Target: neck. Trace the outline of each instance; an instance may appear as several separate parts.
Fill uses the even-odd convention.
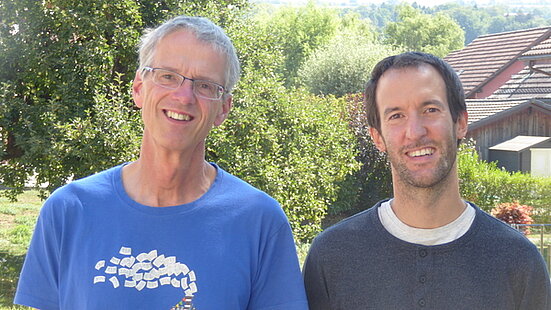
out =
[[[123,168],[122,177],[125,190],[132,199],[141,204],[154,207],[162,207],[180,205],[192,202],[196,200],[208,191],[216,176],[216,169],[204,160],[204,149],[200,152],[173,152],[156,149],[155,152],[149,152],[142,147],[139,159]]]
[[[394,212],[401,221],[411,227],[428,229],[440,227],[450,223],[461,215],[465,208],[465,204],[460,195],[457,174],[457,170],[454,168],[447,177],[437,184],[428,188],[423,188],[415,187],[396,180],[393,176],[394,198],[391,205]]]

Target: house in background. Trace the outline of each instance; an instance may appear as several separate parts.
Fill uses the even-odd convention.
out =
[[[496,90],[510,79],[512,75],[516,74],[524,68],[525,64],[523,60],[519,59],[523,54],[551,36],[551,27],[538,28],[516,31],[485,35],[481,36],[474,40],[464,48],[450,53],[445,59],[459,74],[467,99],[476,99],[485,98],[493,94]]]
[[[536,136],[551,137],[551,105],[537,99],[477,99],[477,100],[467,100],[467,106],[469,121],[468,133],[466,138],[475,140],[476,148],[481,158],[487,161],[491,161],[489,149],[494,146],[520,135],[527,136]]]
[[[498,165],[502,166],[511,171],[532,171],[525,166],[505,164],[506,156],[496,155],[498,146],[519,136],[546,137],[551,137],[551,27],[546,27],[481,36],[462,50],[451,53],[445,59],[458,73],[465,89],[467,108],[469,116],[469,125],[467,137],[474,139],[481,158],[487,161],[498,161]],[[531,152],[538,153],[535,149],[546,149],[538,143],[538,147],[530,147],[515,151],[525,158],[531,157],[526,154]],[[546,157],[548,161],[551,166],[551,157]]]

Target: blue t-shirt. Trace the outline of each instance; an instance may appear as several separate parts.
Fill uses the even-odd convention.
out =
[[[15,303],[35,307],[43,310],[58,309],[149,309],[169,310],[187,296],[192,296],[192,305],[198,310],[223,309],[308,309],[290,226],[279,204],[269,196],[216,166],[217,176],[210,189],[201,197],[192,203],[169,207],[149,207],[133,201],[125,192],[121,178],[122,165],[91,176],[71,183],[55,191],[45,203],[41,211],[19,281]]]

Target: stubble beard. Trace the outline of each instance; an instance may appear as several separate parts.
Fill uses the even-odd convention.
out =
[[[399,155],[395,155],[394,153],[389,153],[389,159],[393,172],[393,177],[394,183],[400,183],[410,188],[431,189],[435,189],[448,182],[444,182],[449,178],[457,157],[457,141],[454,136],[445,143],[445,145],[438,147],[442,152],[440,157],[433,170],[427,175],[419,175],[407,167],[406,163],[399,159]],[[433,144],[422,141],[418,143],[418,145],[405,147],[401,149],[399,154],[404,154],[404,149],[420,147],[428,144],[435,145]]]

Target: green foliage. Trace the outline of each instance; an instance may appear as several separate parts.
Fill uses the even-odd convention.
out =
[[[435,15],[439,13],[450,16],[465,32],[465,40],[464,44],[467,44],[479,36],[485,34],[548,26],[551,22],[551,9],[547,7],[511,7],[504,5],[482,6],[448,2],[449,3],[431,7],[422,7],[415,4],[411,6],[418,9],[425,14]],[[351,9],[345,9],[344,12],[354,12],[359,14],[362,18],[370,20],[378,29],[384,29],[388,24],[398,21],[397,10],[398,5],[385,2],[377,5],[372,3],[370,6],[361,6]]]
[[[409,5],[404,3],[398,6],[399,20],[388,24],[385,28],[386,42],[394,46],[403,48],[412,51],[419,51],[428,53],[443,57],[452,51],[457,50],[463,47],[464,37],[464,33],[460,26],[448,16],[443,14],[439,14],[431,15],[425,14]]]
[[[488,212],[495,206],[502,203],[517,201],[521,204],[533,206],[534,210],[534,221],[545,223],[551,219],[550,213],[551,199],[551,178],[534,177],[528,174],[518,172],[512,173],[498,168],[495,163],[488,163],[479,159],[478,154],[475,149],[473,141],[468,141],[461,146],[458,161],[461,193],[464,198],[473,202],[483,209]]]
[[[283,56],[283,63],[279,64],[276,72],[284,81],[287,87],[296,86],[297,70],[308,56],[317,48],[330,40],[336,32],[339,25],[337,11],[330,9],[317,6],[311,0],[305,7],[283,7],[272,13],[261,13],[256,16],[258,23],[264,28],[264,32],[270,35],[271,41],[271,49],[279,50]]]
[[[366,113],[361,94],[355,94],[346,96],[348,117],[348,124],[354,135],[358,151],[356,159],[360,164],[360,169],[356,171],[353,175],[349,176],[343,188],[347,190],[338,196],[341,197],[337,203],[333,204],[329,210],[329,215],[348,215],[369,208],[378,201],[392,196],[392,179],[390,167],[386,154],[378,151],[371,138],[369,132]]]
[[[315,94],[329,95],[330,94],[341,97],[347,94],[361,93],[369,76],[371,71],[377,62],[387,56],[399,53],[400,52],[389,46],[382,45],[367,36],[348,30],[341,32],[329,43],[318,48],[303,64],[298,73],[299,79],[304,86],[311,92]]]
[[[505,6],[494,6],[489,11],[492,16],[492,18],[487,21],[488,25],[488,33],[495,33],[546,26],[549,26],[551,19],[551,15],[549,9],[547,12],[547,17],[544,17],[545,12],[538,9],[523,9],[521,8],[511,9]]]
[[[93,152],[100,158],[83,158],[79,155],[90,153],[97,146],[89,141],[78,140],[79,136],[75,131],[95,107],[97,93],[111,86],[113,81],[119,78],[130,80],[135,63],[134,48],[142,25],[136,5],[129,1],[79,1],[3,1],[0,5],[0,19],[5,27],[0,28],[1,46],[0,66],[7,69],[0,73],[0,134],[4,165],[0,166],[0,175],[5,185],[14,188],[14,192],[6,192],[7,196],[20,192],[29,176],[35,174],[38,183],[48,183],[49,190],[59,186],[71,177],[83,175],[88,171],[97,171],[96,163],[108,160],[109,153]],[[97,137],[97,143],[108,143],[105,136]],[[74,126],[73,136],[68,135],[68,126]],[[81,153],[70,152],[77,148]]]
[[[543,8],[515,8],[504,6],[476,7],[477,6],[465,6],[450,3],[436,7],[432,12],[439,12],[444,13],[452,17],[465,31],[465,44],[469,43],[480,35],[491,33],[495,33],[525,29],[537,27],[548,26],[551,19],[551,10]]]
[[[234,107],[229,119],[210,136],[208,146],[208,157],[226,169],[270,194],[279,201],[286,212],[298,240],[308,240],[315,236],[321,228],[321,222],[329,205],[337,200],[337,194],[340,190],[339,183],[358,166],[354,160],[355,152],[353,137],[343,119],[345,103],[332,97],[319,98],[302,91],[286,92],[284,87],[274,79],[251,71],[243,77],[241,85],[248,85],[236,91]]]
[[[396,21],[397,16],[395,6],[394,4],[390,4],[386,2],[384,2],[379,5],[373,4],[369,6],[360,6],[352,10],[359,14],[361,18],[367,19],[371,21],[373,25],[380,29],[384,28],[388,23]]]
[[[465,44],[468,44],[482,34],[488,33],[488,22],[491,18],[490,14],[485,10],[476,7],[468,6],[463,6],[455,3],[451,3],[439,7],[437,11],[448,15],[458,23],[465,32]]]
[[[14,199],[23,189],[27,180],[33,175],[39,184],[46,184],[49,192],[70,180],[100,171],[121,162],[134,159],[138,155],[141,126],[139,113],[133,109],[129,86],[137,64],[136,45],[144,27],[153,26],[171,16],[184,13],[208,16],[223,26],[235,23],[239,18],[240,10],[248,5],[246,0],[222,1],[141,1],[133,0],[111,1],[107,0],[85,1],[49,0],[45,1],[19,0],[0,1],[0,65],[3,69],[0,73],[0,156],[4,163],[0,167],[0,178],[3,184],[12,189],[2,193]]]

